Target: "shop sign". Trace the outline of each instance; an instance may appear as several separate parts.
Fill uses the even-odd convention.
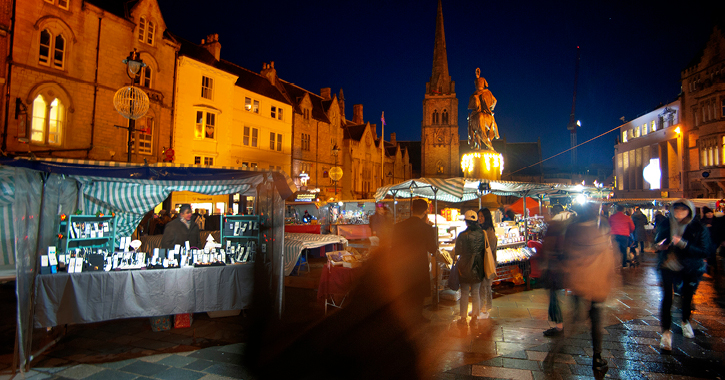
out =
[[[312,192],[298,192],[295,196],[294,202],[306,202],[315,201],[317,197],[317,194]]]

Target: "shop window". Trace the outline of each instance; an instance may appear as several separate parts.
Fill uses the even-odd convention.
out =
[[[31,136],[31,143],[41,145],[60,145],[64,124],[66,111],[65,106],[61,100],[57,98],[51,98],[53,91],[51,90],[44,94],[40,94],[33,100],[32,107]]]
[[[198,139],[214,139],[215,137],[216,114],[211,112],[203,111],[196,111],[195,138]]]

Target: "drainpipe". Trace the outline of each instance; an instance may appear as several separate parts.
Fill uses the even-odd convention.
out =
[[[89,158],[90,152],[93,148],[94,144],[94,136],[96,117],[97,98],[98,90],[98,81],[99,63],[100,47],[101,29],[102,17],[98,17],[98,32],[97,36],[96,59],[95,69],[94,84],[94,93],[92,110],[91,131],[91,136],[90,149],[87,151],[86,156],[87,160]]]
[[[11,15],[11,24],[9,33],[10,37],[9,50],[6,63],[7,71],[6,75],[7,79],[5,85],[5,104],[4,127],[2,137],[2,143],[0,147],[1,152],[7,150],[8,125],[10,102],[10,89],[11,85],[13,56],[12,58],[14,42],[14,30],[16,18],[16,6],[17,0],[13,0]]]
[[[173,87],[171,105],[170,135],[169,144],[169,149],[173,149],[174,127],[175,114],[176,112],[175,105],[175,101],[177,90],[177,71],[179,56],[178,49],[175,53],[174,69],[173,78]]]

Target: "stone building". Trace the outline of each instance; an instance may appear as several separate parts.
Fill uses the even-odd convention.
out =
[[[725,194],[725,22],[721,21],[713,30],[705,47],[681,73],[682,86],[681,107],[683,128],[681,149],[683,157],[681,179],[681,187],[687,197],[722,198]]]
[[[456,177],[459,172],[460,163],[459,156],[458,101],[455,91],[455,83],[449,75],[441,1],[439,1],[436,22],[435,42],[432,75],[426,87],[423,103],[423,112],[421,142],[421,175],[425,177]]]
[[[15,22],[9,71],[9,107],[4,117],[3,149],[12,154],[32,152],[36,155],[127,161],[127,140],[132,140],[132,162],[162,162],[162,152],[172,144],[171,134],[175,55],[179,44],[168,34],[156,0],[140,0],[132,2],[104,0],[30,0],[16,2]],[[137,131],[128,137],[128,121],[117,112],[113,105],[113,96],[118,89],[131,84],[123,60],[135,49],[147,66],[141,72],[137,82],[150,97],[150,107],[146,116],[136,122]]]

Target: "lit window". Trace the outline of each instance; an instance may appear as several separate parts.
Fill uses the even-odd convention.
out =
[[[656,122],[654,119],[651,123],[651,130],[652,132],[656,131]]]
[[[703,167],[706,166],[707,166],[707,153],[706,149],[702,149],[701,152],[701,162]]]
[[[245,110],[247,111],[251,111],[251,106],[252,108],[251,102],[251,98],[246,97],[245,100]]]
[[[247,162],[242,162],[242,168],[244,169],[248,169],[249,167],[249,163]]]
[[[622,134],[622,142],[625,143],[628,141],[628,131],[623,131]]]
[[[207,99],[212,100],[213,92],[213,79],[205,76],[202,76],[201,95],[202,97]]]
[[[214,139],[215,135],[215,122],[216,114],[208,112],[200,111],[196,111],[195,139]]]
[[[65,107],[61,101],[57,98],[48,103],[43,95],[39,94],[34,100],[32,104],[31,139],[31,143],[38,144],[60,145],[62,133],[64,125],[65,113]]]
[[[259,168],[258,167],[258,164],[253,162],[254,163],[250,163],[250,168],[255,169]]]

